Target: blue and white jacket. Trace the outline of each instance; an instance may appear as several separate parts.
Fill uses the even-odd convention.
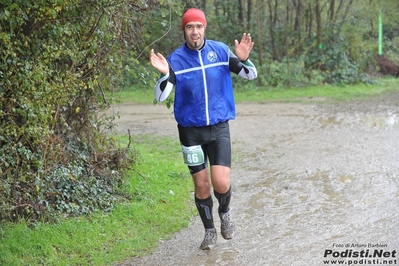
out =
[[[183,127],[194,126],[208,126],[234,119],[235,117],[235,107],[232,82],[230,72],[235,73],[247,79],[253,79],[257,77],[257,72],[255,67],[249,60],[242,62],[229,50],[228,46],[220,42],[209,40],[205,40],[204,47],[200,50],[194,50],[190,49],[184,44],[176,50],[167,58],[170,66],[169,73],[161,77],[155,85],[155,94],[156,100],[160,102],[166,100],[175,85],[174,114],[178,124]]]

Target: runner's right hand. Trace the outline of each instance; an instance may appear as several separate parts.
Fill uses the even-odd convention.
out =
[[[153,67],[163,74],[167,74],[169,71],[169,65],[167,61],[162,54],[158,53],[156,55],[153,49],[151,49],[150,56],[150,62]]]

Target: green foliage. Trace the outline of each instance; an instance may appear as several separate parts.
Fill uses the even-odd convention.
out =
[[[130,171],[125,179],[125,191],[130,197],[124,201],[117,204],[113,209],[106,213],[100,211],[81,217],[72,217],[68,219],[60,219],[58,223],[48,223],[41,221],[31,224],[24,222],[13,224],[4,222],[0,228],[0,265],[115,265],[128,257],[141,256],[150,252],[159,243],[159,239],[167,239],[174,233],[187,225],[195,210],[192,203],[192,181],[186,167],[182,162],[180,147],[177,139],[154,138],[153,136],[135,136],[134,145],[138,153],[139,162],[136,166],[134,171]],[[67,174],[61,168],[59,172],[65,183],[70,184]],[[126,136],[117,141],[126,144],[130,141]]]
[[[122,84],[121,74],[130,57],[134,58],[136,52],[125,48],[132,46],[137,40],[140,33],[135,27],[140,24],[141,12],[145,10],[140,1],[114,1],[108,4],[102,1],[21,1],[0,1],[0,201],[0,220],[35,219],[52,212],[64,212],[68,214],[79,214],[98,209],[109,208],[112,202],[114,190],[119,186],[121,176],[129,161],[124,148],[116,147],[115,142],[104,134],[113,128],[112,120],[113,116],[106,112],[112,102],[106,96],[105,91],[112,91]]]
[[[333,26],[326,29],[326,44],[321,47],[323,48],[316,48],[310,49],[305,58],[305,68],[308,70],[317,70],[324,78],[323,82],[328,84],[339,85],[374,82],[364,74],[358,61],[357,61],[350,57],[350,45],[347,39]],[[315,43],[316,39],[311,41]]]
[[[179,46],[182,44],[182,33],[180,30],[181,21],[180,19],[184,9],[183,3],[180,1],[159,1],[159,4],[150,9],[148,9],[140,25],[140,39],[137,39],[132,45],[135,56],[127,59],[129,61],[125,63],[124,80],[124,89],[134,86],[153,86],[160,75],[148,62],[149,50],[153,48],[155,52],[160,52],[166,56]]]
[[[386,43],[386,48],[387,52],[386,55],[394,61],[397,62],[399,62],[399,36],[397,37],[396,37],[391,40],[386,40],[385,45]]]
[[[167,55],[183,43],[183,39],[180,24],[183,9],[182,5],[200,7],[205,11],[208,23],[206,34],[207,38],[219,40],[227,44],[234,50],[233,39],[240,39],[242,32],[250,32],[255,43],[254,49],[251,55],[251,60],[257,65],[260,75],[268,75],[259,78],[256,84],[264,86],[289,86],[326,83],[335,85],[351,84],[361,82],[370,83],[376,64],[374,57],[377,51],[378,27],[378,16],[380,9],[383,13],[384,35],[384,52],[391,58],[395,58],[395,38],[398,34],[397,28],[398,22],[396,1],[392,0],[380,1],[343,1],[339,6],[336,2],[332,17],[330,6],[333,1],[325,1],[321,10],[321,34],[320,39],[323,46],[321,55],[318,50],[317,28],[315,14],[315,2],[311,0],[297,1],[269,1],[245,2],[207,1],[163,1],[161,6],[151,11],[153,19],[150,20],[148,31],[155,50]],[[253,85],[238,80],[235,87],[252,89]],[[170,7],[172,11],[171,22],[166,12]],[[159,76],[155,73],[148,76],[150,80]],[[276,50],[276,58],[274,58],[272,42]],[[273,39],[270,32],[274,34]]]

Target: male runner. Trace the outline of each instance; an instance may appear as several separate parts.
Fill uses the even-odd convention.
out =
[[[235,55],[231,52],[226,44],[204,38],[207,25],[205,14],[199,9],[191,8],[186,11],[182,18],[182,29],[186,42],[171,54],[166,61],[162,54],[151,51],[150,56],[150,64],[162,74],[155,86],[155,96],[157,101],[164,101],[175,86],[174,113],[178,125],[178,129],[184,160],[189,169],[193,179],[195,190],[195,203],[205,229],[205,236],[200,246],[201,249],[211,249],[216,246],[217,234],[214,224],[212,212],[213,204],[211,193],[211,185],[213,188],[214,194],[219,204],[218,211],[221,221],[221,235],[226,239],[233,238],[236,227],[231,218],[230,205],[232,193],[230,181],[231,153],[230,133],[228,121],[235,118],[235,107],[231,77],[231,72],[251,81],[257,77],[257,72],[255,67],[249,59],[249,55],[254,45],[249,34],[244,33],[240,42],[235,39]],[[210,177],[207,167],[208,161],[210,165]]]

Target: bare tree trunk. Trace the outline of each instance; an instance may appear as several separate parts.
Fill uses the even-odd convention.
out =
[[[302,15],[302,4],[301,0],[293,0],[293,5],[295,9],[294,30],[295,32],[299,32],[300,31]]]
[[[349,0],[349,2],[347,6],[346,7],[344,15],[343,14],[341,25],[344,23],[345,23],[345,21],[349,13],[351,6],[353,2],[353,0]]]
[[[219,5],[217,0],[214,1],[215,15],[217,17],[219,17],[220,13],[219,15]],[[220,27],[220,23],[218,22],[220,30],[221,28]]]
[[[244,22],[243,7],[242,0],[238,0],[238,19],[240,26],[243,26]]]
[[[291,33],[292,33],[291,26],[291,12],[289,0],[286,0],[285,13],[284,33],[284,34],[285,56],[288,56],[289,45],[290,41]]]
[[[274,0],[268,0],[269,14],[269,27],[270,35],[272,50],[272,59],[278,61],[279,61],[279,58],[277,50],[276,45],[274,30],[275,25],[277,20],[277,0],[275,2],[275,6],[273,9],[273,5],[272,1]]]
[[[291,30],[291,25],[290,20],[291,22],[290,8],[289,1],[286,1],[286,15],[285,28],[284,33],[285,31],[284,41],[285,51],[285,55],[287,66],[287,74],[290,78],[290,63],[289,44],[289,38]]]
[[[262,48],[263,44],[262,40],[263,32],[262,17],[264,8],[263,7],[263,0],[258,0],[256,1],[256,5],[257,13],[256,11],[257,19],[257,31],[258,35],[257,40],[257,44],[258,56],[259,66],[262,66],[263,64],[263,50]]]
[[[252,16],[251,18],[252,10],[252,0],[248,0],[247,3],[247,22],[248,24],[251,22]]]
[[[339,3],[337,10],[335,12],[333,20],[331,20],[331,13],[330,16],[330,21],[336,23],[339,15],[344,8],[345,8],[345,10],[340,19],[338,29],[342,29],[342,26],[345,22],[346,24],[346,19],[349,13],[351,7],[353,3],[353,0],[341,0]],[[344,7],[344,3],[348,3],[347,4],[346,8]],[[331,12],[331,8],[330,6],[330,10]],[[330,0],[332,1],[334,0]]]
[[[302,20],[302,13],[303,7],[302,0],[293,0],[293,2],[295,9],[295,13],[294,32],[296,39],[296,43],[298,44],[296,48],[296,53],[297,55],[301,53],[302,51],[302,32],[301,28]]]
[[[338,14],[339,14],[343,6],[343,2],[346,0],[340,0],[338,7],[335,13]],[[337,16],[335,16],[335,21],[333,22],[336,22],[337,18]]]
[[[322,28],[321,13],[320,4],[320,0],[316,0],[315,12],[317,28],[316,34],[317,36],[318,54],[321,55],[322,55]]]
[[[290,6],[288,1],[286,1],[286,14],[285,21],[286,19],[285,25],[285,29],[286,33],[290,31],[291,26],[290,19],[291,21],[290,10]]]
[[[278,1],[279,0],[275,0],[274,9],[274,13],[273,26],[276,25],[278,17],[277,15]]]
[[[335,0],[330,0],[329,18],[329,21],[332,23],[334,21],[335,15]]]
[[[372,17],[370,20],[370,27],[373,31],[374,29],[374,20]],[[373,7],[373,10],[375,8],[374,1],[373,0],[369,0],[369,5]]]
[[[311,5],[309,2],[308,7],[308,17],[307,15],[308,21],[307,30],[308,34],[308,38],[311,39],[312,34],[313,18],[313,14],[312,10],[313,10]]]

